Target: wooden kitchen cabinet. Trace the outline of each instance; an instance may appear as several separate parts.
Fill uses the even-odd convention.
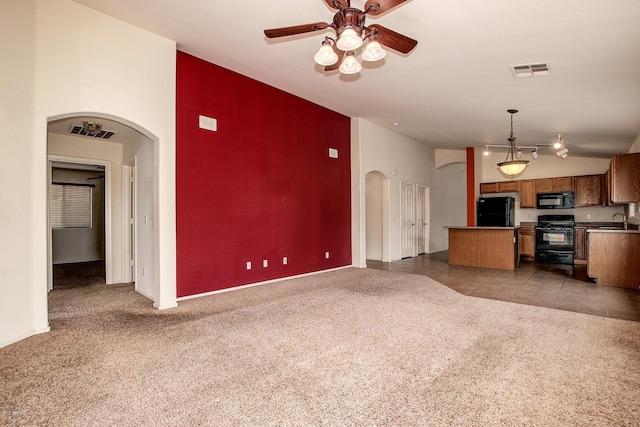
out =
[[[601,186],[602,182],[602,174],[597,175],[579,176],[575,177],[575,201],[576,207],[587,206],[599,206],[603,204],[602,197],[602,190]]]
[[[522,257],[532,259],[535,257],[535,227],[521,227],[519,230],[519,250],[521,259]]]
[[[536,195],[535,180],[521,180],[520,183],[520,208],[536,208]]]
[[[502,193],[503,192],[516,192],[520,191],[519,182],[520,181],[504,181],[502,182],[498,182],[498,192]]]
[[[508,270],[514,270],[517,264],[517,235],[514,227],[449,227],[449,244],[448,263],[452,265],[459,265]]]
[[[587,227],[575,227],[574,232],[574,264],[586,265],[587,261]]]
[[[574,191],[574,179],[573,175],[568,177],[563,177],[553,178],[553,184],[554,192],[570,191]]]
[[[481,183],[480,186],[480,193],[483,194],[497,193],[498,191],[498,183],[496,182],[492,182],[490,183]]]
[[[553,179],[551,178],[546,178],[542,179],[536,179],[535,182],[536,193],[546,193],[553,192]]]
[[[640,287],[640,233],[619,231],[612,232],[607,231],[588,230],[588,251],[587,272],[588,276],[595,279],[598,285],[616,286],[636,289]]]
[[[552,192],[573,191],[574,187],[573,182],[573,176],[567,177],[547,178],[539,179],[535,179],[536,193],[547,193]]]
[[[628,203],[640,201],[640,153],[632,153],[613,156],[610,169],[610,197],[612,203]]]

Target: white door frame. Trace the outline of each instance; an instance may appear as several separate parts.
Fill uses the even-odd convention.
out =
[[[416,216],[415,207],[416,199],[415,190],[416,184],[401,181],[400,186],[400,258],[406,258],[415,256],[416,247],[415,240],[415,214]],[[405,196],[405,189],[409,188],[411,189],[411,193],[409,196]],[[411,243],[410,254],[408,251],[409,247],[405,247],[405,243]],[[411,223],[410,227],[407,223]]]
[[[423,230],[422,233],[417,233],[418,235],[422,234],[424,253],[429,255],[430,251],[429,245],[430,217],[430,188],[422,185],[418,185],[416,195],[418,202],[422,198],[422,203],[416,203],[416,209],[422,209],[422,223],[416,225]],[[416,255],[418,255],[418,249],[416,249]],[[416,213],[416,219],[419,217]]]
[[[105,224],[105,267],[106,283],[111,283],[112,277],[112,247],[111,224],[111,199],[112,195],[111,186],[111,162],[103,160],[55,155],[48,155],[47,187],[47,226],[48,230],[47,235],[47,288],[50,292],[53,288],[53,266],[52,243],[52,233],[50,219],[50,192],[52,181],[52,162],[60,162],[104,166],[105,181],[105,186],[104,216]]]
[[[131,282],[135,283],[135,290],[137,291],[136,271],[138,242],[137,241],[137,225],[136,221],[137,203],[136,191],[137,185],[137,170],[136,166],[137,160],[137,155],[134,155],[130,160],[123,162],[122,198],[123,214],[123,239],[124,245],[122,265],[127,267],[123,271],[123,278],[125,282]]]

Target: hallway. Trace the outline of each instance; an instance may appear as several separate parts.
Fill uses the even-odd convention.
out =
[[[379,261],[367,260],[367,268],[428,276],[437,281],[464,295],[551,308],[600,316],[635,321],[640,321],[640,290],[597,285],[587,280],[586,266],[573,266],[522,261],[516,271],[509,271],[448,265],[448,251],[426,254],[389,263]]]

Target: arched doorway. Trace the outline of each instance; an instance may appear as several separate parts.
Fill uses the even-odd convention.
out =
[[[155,243],[154,220],[157,216],[156,205],[157,172],[154,167],[154,154],[157,142],[154,136],[135,124],[121,118],[99,113],[77,113],[58,116],[48,119],[47,150],[50,162],[64,162],[68,164],[86,164],[101,165],[105,169],[104,228],[104,253],[107,284],[135,282],[135,290],[155,302],[158,297],[154,277],[159,262]],[[52,245],[53,240],[51,227],[49,227],[48,244],[48,285],[50,290],[52,285],[53,258]],[[92,134],[84,128],[86,122],[99,124],[100,129]],[[48,175],[51,182],[51,168]]]

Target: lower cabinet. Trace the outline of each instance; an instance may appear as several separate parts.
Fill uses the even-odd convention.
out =
[[[585,265],[587,264],[587,227],[575,227],[574,240],[575,238],[574,260],[574,264]]]
[[[449,232],[449,264],[508,270],[515,270],[517,263],[517,248],[516,244],[517,238],[516,230],[511,227],[450,227]]]
[[[596,280],[597,285],[617,286],[637,289],[640,288],[640,232],[598,232],[590,229],[588,241],[588,257],[587,272],[588,276]]]
[[[521,227],[519,230],[519,250],[521,259],[533,259],[535,256],[535,227]]]

